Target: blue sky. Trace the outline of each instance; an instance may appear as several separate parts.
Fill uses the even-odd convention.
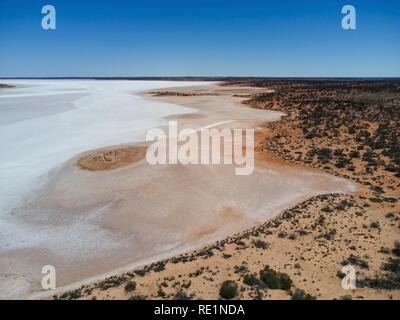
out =
[[[44,1],[26,0],[0,0],[0,77],[13,77],[120,76],[219,76],[318,77],[396,77],[400,76],[400,0],[301,1],[297,0],[264,1],[220,0],[186,0],[96,1],[48,0]],[[354,5],[357,13],[357,30],[345,30],[341,28],[341,8],[347,4]],[[57,30],[43,30],[41,26],[42,17],[41,8],[48,3],[56,8]]]

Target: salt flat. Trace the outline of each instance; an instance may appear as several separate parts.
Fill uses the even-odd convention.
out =
[[[316,194],[355,191],[353,185],[346,180],[314,172],[259,160],[251,176],[235,176],[233,165],[167,165],[151,166],[144,160],[114,170],[102,171],[83,170],[76,165],[78,159],[91,150],[108,146],[141,144],[149,128],[166,126],[166,119],[176,119],[181,127],[190,127],[194,129],[213,124],[220,128],[251,128],[263,121],[278,120],[283,114],[279,112],[256,110],[242,106],[229,90],[217,96],[169,97],[161,100],[134,94],[140,91],[182,86],[197,85],[187,90],[213,91],[218,86],[192,82],[108,81],[71,80],[67,81],[12,81],[6,82],[27,87],[3,90],[0,97],[0,112],[8,116],[9,122],[0,126],[0,140],[5,151],[0,161],[0,209],[0,265],[1,275],[0,296],[4,298],[36,296],[40,293],[41,266],[49,264],[57,269],[57,286],[63,286],[81,282],[85,279],[102,276],[187,250],[226,236],[271,218],[287,207]],[[43,99],[32,105],[32,97]],[[63,103],[59,109],[54,98]],[[13,109],[22,109],[16,116]],[[25,99],[30,99],[31,105],[27,105]]]
[[[34,179],[79,153],[91,149],[110,145],[143,140],[148,129],[166,122],[161,118],[172,114],[192,112],[191,110],[177,105],[148,101],[132,93],[147,89],[167,87],[176,84],[173,82],[147,81],[117,81],[73,80],[15,80],[6,82],[22,88],[0,90],[0,143],[5,152],[0,160],[0,208],[3,212],[10,209],[23,191],[30,190],[36,183]],[[192,83],[177,82],[177,86],[191,85]]]
[[[37,239],[36,231],[12,221],[11,211],[19,204],[24,196],[47,181],[49,173],[65,161],[79,153],[91,149],[110,145],[143,140],[146,131],[155,126],[161,125],[167,121],[161,118],[173,114],[186,113],[194,111],[177,105],[145,100],[134,92],[174,86],[194,85],[192,82],[152,81],[107,81],[85,80],[3,80],[17,88],[0,89],[0,143],[3,151],[0,163],[0,250],[1,256],[11,250],[31,248],[37,247],[41,241]],[[1,274],[6,274],[2,267]],[[4,292],[7,296],[7,287]]]

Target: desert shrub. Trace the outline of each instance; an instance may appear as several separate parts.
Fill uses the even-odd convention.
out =
[[[285,273],[279,273],[279,275],[280,289],[284,290],[288,290],[292,287],[293,283],[289,276]]]
[[[267,245],[269,244],[261,240],[255,240],[257,241],[253,241],[254,246],[257,248],[267,249],[269,245]]]
[[[383,201],[383,199],[379,198],[370,197],[369,199],[371,202],[378,203],[382,203]]]
[[[194,296],[194,294],[192,294],[189,296],[184,292],[181,290],[179,291],[175,294],[175,295],[173,299],[176,300],[191,300]]]
[[[135,273],[140,276],[144,276],[146,272],[144,269],[140,269],[138,270],[134,270],[134,274]]]
[[[165,297],[166,295],[166,293],[161,289],[163,288],[159,288],[157,292],[158,296],[161,297]]]
[[[304,290],[298,289],[297,288],[293,294],[292,292],[292,296],[291,299],[294,300],[315,300],[316,298],[309,294],[306,294]]]
[[[238,293],[238,288],[237,284],[233,281],[231,280],[227,280],[222,283],[219,294],[220,294],[221,297],[225,299],[233,299]]]
[[[400,243],[399,241],[395,241],[394,245],[395,247],[396,248],[392,249],[392,253],[397,256],[400,256]]]
[[[257,281],[257,279],[255,275],[253,274],[247,274],[244,276],[243,283],[244,283],[250,286],[253,286]]]
[[[302,236],[308,235],[308,232],[302,229],[302,230],[299,231],[299,235]]]
[[[263,282],[265,282],[270,289],[278,289],[280,288],[279,283],[279,278],[278,273],[274,270],[270,269],[269,266],[267,266],[263,269],[265,270],[260,271],[260,277]]]
[[[378,229],[380,228],[379,222],[372,222],[370,225],[371,228]]]
[[[360,267],[361,268],[365,269],[369,269],[369,265],[367,261],[363,260],[360,258],[352,254],[350,254],[349,258],[346,260],[344,260],[340,263],[344,266],[349,264],[354,265],[356,265]]]
[[[388,262],[385,263],[382,267],[383,270],[389,271],[393,273],[396,273],[400,275],[400,259],[395,259],[389,258]]]
[[[163,261],[159,262],[153,266],[155,267],[152,269],[156,272],[160,272],[164,270],[165,270],[165,262],[161,262]]]
[[[380,277],[374,278],[370,278],[368,277],[364,279],[357,280],[357,286],[366,288],[365,287],[377,289],[392,290],[399,290],[400,288],[400,276],[392,273],[393,274],[384,275]]]
[[[239,273],[246,272],[248,271],[247,267],[244,265],[240,265],[242,266],[234,266],[235,273]]]
[[[336,234],[336,229],[331,229],[331,230],[323,235],[323,237],[327,240],[332,240]]]
[[[269,268],[268,264],[261,272],[260,270],[260,279],[271,289],[278,289],[287,290],[291,288],[293,284],[292,280],[290,278],[287,274],[278,272]]]
[[[132,281],[129,281],[125,286],[125,291],[127,292],[131,292],[135,290],[136,288],[136,282]]]
[[[325,207],[320,210],[327,213],[329,213],[333,212],[333,211],[329,206],[325,206]]]
[[[350,157],[353,158],[360,158],[360,152],[358,151],[353,151],[351,152],[350,153]]]
[[[293,234],[289,236],[288,239],[291,240],[296,240],[297,239],[296,235]]]
[[[81,289],[74,289],[76,290],[72,290],[65,293],[60,297],[60,299],[64,300],[68,299],[69,300],[77,299],[83,296],[82,295]]]
[[[98,287],[103,291],[113,287],[117,287],[124,283],[128,279],[124,276],[113,276],[106,279],[99,283]]]
[[[372,190],[378,193],[382,193],[386,192],[382,189],[383,188],[379,186],[375,186],[370,188],[372,189]]]
[[[388,248],[382,247],[381,248],[378,252],[384,254],[389,254],[390,252],[390,250]]]
[[[287,235],[288,234],[284,231],[280,232],[278,234],[279,239],[280,238],[285,238]]]

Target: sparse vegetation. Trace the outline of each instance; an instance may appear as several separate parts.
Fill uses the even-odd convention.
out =
[[[328,80],[238,79],[231,82],[268,88],[275,92],[242,97],[249,98],[245,103],[254,108],[278,110],[288,114],[280,121],[265,124],[268,134],[258,147],[258,151],[264,151],[280,159],[318,169],[337,176],[352,180],[366,188],[357,194],[333,194],[317,196],[298,204],[271,220],[196,251],[178,256],[134,271],[138,285],[133,298],[140,298],[140,281],[153,271],[160,273],[156,288],[148,298],[165,298],[184,299],[193,297],[189,290],[197,293],[196,289],[208,282],[220,283],[227,276],[237,289],[233,297],[260,299],[268,298],[273,289],[282,289],[294,300],[311,300],[321,296],[346,300],[362,298],[350,295],[332,296],[330,292],[319,291],[318,282],[320,272],[326,273],[336,287],[345,274],[338,270],[339,264],[357,266],[357,287],[370,289],[365,296],[371,297],[371,292],[387,299],[387,291],[400,290],[399,270],[400,243],[389,244],[383,239],[392,239],[400,227],[400,214],[396,192],[400,186],[400,124],[400,80]],[[176,281],[162,279],[168,264],[189,264],[187,273],[176,275]],[[91,291],[83,290],[66,294],[63,298],[80,297]],[[200,266],[208,266],[208,259],[219,259],[217,266],[209,270]],[[251,265],[246,261],[252,252],[256,252]],[[280,255],[281,261],[271,259],[271,252]],[[213,294],[222,296],[220,289],[216,286]],[[275,247],[283,242],[281,255]],[[113,288],[120,282],[113,280]],[[260,270],[266,262],[270,265]],[[314,278],[307,278],[311,271]],[[297,286],[313,294],[308,294]]]

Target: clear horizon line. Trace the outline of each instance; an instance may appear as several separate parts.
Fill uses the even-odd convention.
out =
[[[4,80],[19,79],[128,79],[126,80],[133,79],[192,79],[190,78],[197,79],[400,79],[400,76],[36,76],[22,76],[18,77],[0,77],[0,79]]]

